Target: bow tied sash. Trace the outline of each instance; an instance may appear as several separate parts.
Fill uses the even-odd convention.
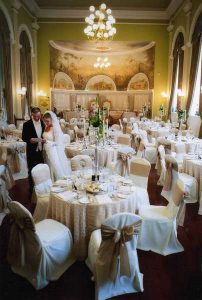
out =
[[[10,236],[8,248],[7,258],[9,263],[13,266],[18,266],[16,267],[24,266],[29,267],[31,272],[35,273],[38,267],[39,262],[38,261],[39,257],[38,254],[42,251],[41,243],[35,231],[35,226],[33,220],[29,217],[13,216],[12,214]]]
[[[98,254],[96,261],[96,273],[98,277],[97,279],[99,280],[101,272],[103,277],[104,275],[103,281],[106,281],[110,278],[115,283],[118,273],[122,276],[130,277],[131,275],[130,265],[126,243],[131,241],[133,239],[134,235],[138,235],[141,227],[141,219],[135,223],[129,226],[127,226],[121,229],[116,229],[110,226],[102,225],[101,228],[102,241],[99,249]],[[100,269],[105,268],[102,270]]]
[[[126,174],[128,175],[130,171],[129,164],[130,166],[129,161],[132,157],[133,153],[129,152],[130,153],[119,153],[119,158],[121,159],[122,163],[122,165],[121,176],[125,176]]]
[[[172,162],[168,162],[167,160],[166,165],[166,171],[165,182],[163,188],[163,190],[168,191],[172,190],[171,189],[172,183],[172,170],[174,170],[178,172],[178,167],[177,163]]]

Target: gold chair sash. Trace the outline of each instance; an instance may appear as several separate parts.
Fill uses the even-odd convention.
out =
[[[18,208],[23,206],[18,204],[14,202],[9,202],[8,206],[11,212],[11,227],[9,241],[7,256],[8,261],[12,266],[19,267],[24,267],[29,268],[31,272],[35,273],[37,271],[40,260],[42,248],[41,243],[35,231],[35,226],[32,217],[27,213],[25,208],[21,208],[22,212]]]
[[[171,161],[173,160],[166,160],[166,172],[164,186],[163,185],[163,190],[168,191],[170,191],[172,184],[172,170],[174,170],[178,172],[178,165],[176,161],[175,160]]]
[[[150,173],[151,166],[149,162],[147,164],[147,160],[145,163],[143,159],[142,162],[135,159],[134,161],[131,161],[130,170],[130,174],[137,175],[137,176],[148,177],[149,175],[149,171]]]
[[[130,166],[129,161],[132,157],[133,153],[130,153],[132,152],[125,154],[126,153],[122,153],[120,152],[118,156],[118,158],[120,158],[122,162],[122,165],[121,176],[125,176],[126,174],[129,175],[130,171]]]
[[[126,245],[127,242],[132,240],[134,235],[138,235],[140,230],[142,221],[140,220],[135,223],[129,226],[127,226],[119,230],[109,226],[103,225],[102,224],[101,229],[102,241],[98,253],[96,261],[96,280],[102,278],[102,281],[107,281],[111,278],[111,281],[115,282],[118,273],[120,268],[120,276],[126,276],[130,277],[131,274],[129,258],[128,257],[128,251]]]

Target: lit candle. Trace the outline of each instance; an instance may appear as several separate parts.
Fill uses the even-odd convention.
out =
[[[105,136],[105,123],[103,118],[103,140]]]
[[[186,121],[186,110],[184,110],[184,121]]]
[[[85,117],[84,119],[84,139],[86,134],[85,125]]]

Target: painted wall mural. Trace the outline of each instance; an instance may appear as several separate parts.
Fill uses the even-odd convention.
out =
[[[154,71],[155,49],[155,42],[125,42],[111,41],[109,45],[105,46],[99,47],[93,42],[89,41],[50,41],[50,83],[53,88],[72,90],[86,90],[90,91],[101,90],[119,91],[136,90],[146,90],[154,88]],[[94,67],[97,57],[103,58],[108,57],[111,64],[108,68],[96,68]]]

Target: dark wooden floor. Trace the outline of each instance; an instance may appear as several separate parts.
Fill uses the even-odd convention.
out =
[[[131,300],[202,300],[202,275],[201,271],[202,265],[202,216],[197,215],[198,204],[187,205],[185,223],[185,227],[178,227],[178,238],[186,250],[182,253],[171,255],[166,257],[150,252],[138,251],[139,260],[141,272],[144,274],[144,293],[125,295],[116,298],[116,299]],[[7,216],[0,228],[0,300],[12,299],[25,300],[50,300],[54,299],[61,300],[89,300],[94,299],[94,283],[90,280],[91,274],[83,262],[77,262],[69,268],[57,282],[52,282],[45,288],[39,291],[35,291],[29,283],[24,279],[12,272],[6,262],[6,248],[8,239],[9,219]],[[20,202],[33,212],[34,207],[30,203],[28,196],[28,184],[27,180],[22,180],[17,182],[16,186],[12,189],[11,194],[12,199]],[[162,205],[166,205],[166,201],[160,195],[161,188],[156,185],[157,180],[156,171],[152,169],[149,181],[149,194],[151,204]]]

